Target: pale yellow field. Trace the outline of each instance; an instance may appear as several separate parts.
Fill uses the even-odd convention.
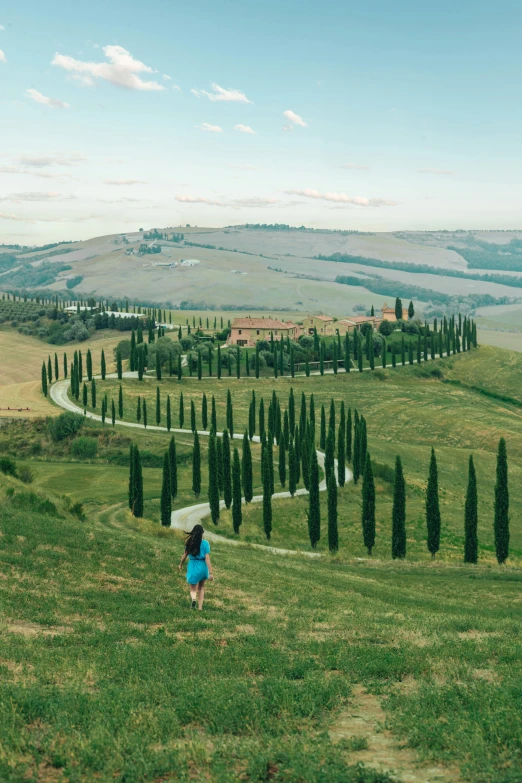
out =
[[[16,417],[36,417],[55,414],[61,412],[42,396],[40,383],[42,361],[46,360],[49,354],[52,358],[56,349],[62,371],[64,350],[71,359],[75,349],[79,348],[85,354],[90,347],[93,357],[93,370],[98,372],[102,347],[105,352],[108,370],[113,369],[113,349],[118,342],[125,337],[125,333],[115,331],[98,333],[83,343],[70,343],[64,346],[54,346],[20,334],[13,330],[2,329],[0,335],[0,417],[11,417],[13,412],[5,409],[29,408],[29,411],[16,412]]]

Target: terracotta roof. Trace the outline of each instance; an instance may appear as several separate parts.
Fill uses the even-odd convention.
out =
[[[326,315],[316,315],[314,316],[309,316],[309,317],[318,319],[324,321],[333,321],[334,319],[333,317]]]
[[[347,319],[341,319],[336,322],[338,324],[352,324],[352,325],[357,322],[352,318],[352,319],[345,318]]]
[[[231,328],[248,328],[273,330],[278,329],[290,329],[297,328],[297,325],[290,322],[285,322],[268,318],[236,318],[232,323]]]
[[[372,321],[376,320],[375,316],[353,316],[350,320],[355,323],[360,323]]]

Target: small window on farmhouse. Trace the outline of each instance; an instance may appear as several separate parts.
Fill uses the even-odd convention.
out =
[[[276,329],[275,331],[275,335],[278,335],[278,331]]]
[[[240,328],[238,331],[239,334],[242,334],[242,330]]]
[[[257,333],[258,336],[260,334],[260,330],[258,328]]]

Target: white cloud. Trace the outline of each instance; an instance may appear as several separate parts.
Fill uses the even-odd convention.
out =
[[[0,31],[4,31],[5,29],[6,28],[2,25],[0,25]]]
[[[49,106],[51,108],[58,108],[62,109],[69,108],[69,104],[60,100],[48,97],[44,95],[38,91],[32,88],[26,90],[27,95],[33,100],[38,103]]]
[[[223,207],[227,205],[224,202],[210,199],[205,197],[198,196],[182,195],[176,195],[176,200],[181,203],[198,204],[200,203],[209,205]]]
[[[227,164],[227,167],[233,169],[249,171],[253,171],[257,170],[257,167],[253,165],[247,164]]]
[[[71,166],[76,165],[87,160],[86,157],[78,153],[72,153],[70,154],[59,154],[48,156],[42,156],[22,155],[17,160],[21,165],[39,168],[58,165],[59,166]]]
[[[123,185],[148,184],[146,181],[135,179],[104,179],[104,183],[108,185],[114,185],[119,186]]]
[[[215,83],[212,83],[213,93],[203,90],[191,89],[191,92],[197,97],[203,95],[207,97],[212,101],[217,102],[221,101],[226,102],[254,103],[248,99],[242,91],[232,88],[228,88],[226,89]]]
[[[243,124],[238,124],[234,126],[234,130],[240,131],[240,132],[249,134],[253,134],[255,135],[256,133],[251,127]]]
[[[175,83],[172,87],[173,90],[181,92],[182,91],[180,86],[176,84]]]
[[[294,126],[290,125],[284,125],[283,127],[283,131],[288,132],[292,131],[294,130]]]
[[[318,200],[322,200],[339,204],[351,204],[364,207],[395,206],[397,202],[385,199],[375,198],[368,198],[359,196],[351,197],[343,193],[328,192],[322,193],[314,189],[309,188],[301,190],[289,190],[283,191],[289,195],[294,195]]]
[[[74,75],[79,75],[84,84],[94,84],[93,79],[100,79],[123,88],[141,91],[162,91],[166,88],[155,81],[145,81],[137,74],[146,73],[155,73],[154,69],[137,60],[123,47],[116,45],[109,45],[102,48],[108,62],[86,62],[75,59],[69,56],[56,53],[51,64],[62,68]]]
[[[163,73],[162,77],[165,81],[166,80],[170,81],[172,78],[170,75],[164,74]]]
[[[430,168],[424,168],[422,169],[418,169],[418,173],[432,174],[436,175],[447,176],[451,176],[455,175],[455,171],[449,170]]]
[[[267,207],[272,207],[280,204],[280,200],[278,199],[258,197],[246,197],[248,198],[235,199],[229,204],[237,208],[248,207],[258,208]]]
[[[200,125],[195,127],[199,127],[202,130],[208,132],[219,133],[223,132],[223,130],[220,126],[214,125],[205,122]]]
[[[342,164],[341,167],[342,169],[355,170],[369,170],[369,166],[353,163]]]
[[[63,196],[57,192],[22,192],[20,193],[13,193],[0,198],[0,201],[12,201],[17,203],[26,202],[52,201],[53,200],[70,200],[76,198],[74,195]]]
[[[245,208],[261,208],[278,206],[281,203],[279,199],[254,196],[234,199],[214,199],[202,196],[185,195],[175,195],[178,202],[189,204],[205,204],[209,206],[226,207],[238,210]]]
[[[0,62],[7,62],[7,59],[4,52],[0,49]]]
[[[289,121],[295,125],[303,127],[307,127],[307,123],[303,119],[302,117],[291,110],[287,110],[283,112],[283,116]]]

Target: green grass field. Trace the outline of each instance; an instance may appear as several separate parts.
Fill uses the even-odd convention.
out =
[[[200,429],[202,391],[216,396],[218,428],[224,428],[228,387],[233,394],[235,431],[243,432],[252,389],[266,402],[275,388],[284,409],[292,385],[299,413],[301,391],[314,394],[317,423],[321,404],[343,401],[366,416],[371,458],[391,467],[400,453],[407,482],[407,560],[390,560],[391,484],[377,475],[377,543],[370,560],[361,544],[361,485],[347,484],[339,493],[340,553],[331,557],[326,548],[326,498],[321,494],[322,528],[318,560],[299,555],[283,557],[223,540],[211,545],[216,580],[209,584],[204,612],[191,613],[184,577],[176,570],[183,547],[181,533],[159,526],[160,464],[171,435],[86,421],[81,434],[97,439],[97,457],[85,462],[74,457],[71,440],[52,443],[45,420],[15,421],[0,427],[0,453],[33,472],[29,485],[0,474],[0,781],[157,783],[169,781],[274,781],[278,783],[446,783],[519,783],[522,755],[520,607],[522,438],[521,355],[482,347],[475,351],[420,366],[318,377],[161,381],[162,424],[167,393],[173,400],[173,426],[177,426],[178,396],[184,390],[186,433],[176,433],[180,490],[175,508],[198,502],[191,489],[190,401],[194,399]],[[509,563],[501,567],[495,563],[492,529],[496,450],[499,437],[506,437],[509,462],[511,539]],[[305,498],[274,501],[272,545],[309,551]],[[479,565],[463,565],[463,510],[468,454],[474,454],[479,486]],[[425,545],[424,499],[430,446],[438,456],[442,524],[441,551],[433,563]],[[126,509],[129,443],[137,443],[144,458],[145,520],[134,520]],[[156,379],[123,380],[126,418],[134,421],[137,395],[147,397],[150,424],[155,422]],[[259,506],[245,507],[240,540],[265,543]],[[98,381],[98,396],[117,397],[118,380]],[[217,532],[233,538],[229,512],[222,512]],[[206,438],[201,436],[203,485],[200,499],[206,499]],[[259,446],[253,445],[256,491],[260,486]],[[77,500],[83,504],[84,522],[68,511]]]
[[[477,783],[514,783],[519,780],[522,728],[520,705],[520,572],[508,568],[438,564],[346,563],[287,558],[216,543],[212,552],[216,581],[210,585],[204,613],[190,614],[184,581],[175,568],[183,548],[179,535],[148,522],[134,523],[125,512],[108,509],[81,522],[70,516],[59,502],[45,514],[17,481],[0,478],[0,564],[2,599],[0,614],[0,670],[2,677],[0,709],[0,778],[7,783],[30,781],[252,781],[383,783],[409,775],[408,780],[473,781]]]

